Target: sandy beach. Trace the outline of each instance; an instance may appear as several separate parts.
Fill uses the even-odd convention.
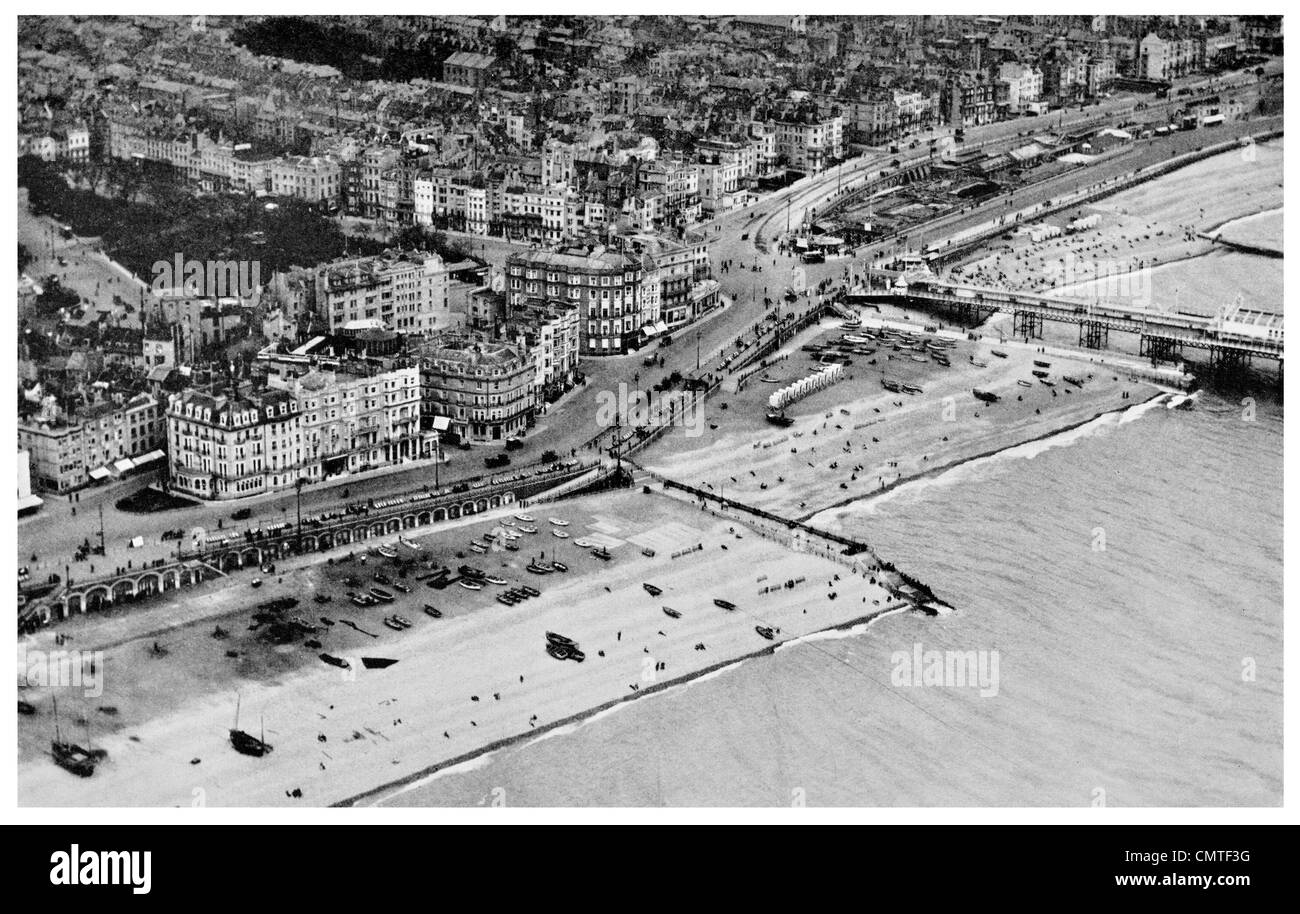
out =
[[[601,710],[657,693],[791,640],[891,612],[887,587],[840,556],[798,548],[781,528],[717,514],[661,490],[656,475],[790,517],[833,523],[834,507],[884,494],[967,461],[1083,425],[1099,415],[1135,406],[1160,392],[1105,353],[1065,352],[1045,343],[1006,341],[993,326],[973,333],[942,328],[954,342],[947,367],[916,351],[878,343],[870,356],[854,355],[843,380],[788,407],[793,425],[780,429],[764,420],[769,395],[817,369],[804,344],[829,342],[850,331],[829,319],[794,339],[738,390],[734,377],[707,404],[699,438],[674,431],[634,458],[645,471],[633,489],[533,506],[538,534],[524,537],[518,552],[468,553],[468,542],[513,518],[509,510],[478,516],[416,537],[419,554],[401,546],[400,555],[455,566],[466,562],[543,593],[514,607],[494,601],[501,588],[432,590],[417,582],[391,606],[353,607],[343,593],[372,586],[375,571],[396,577],[394,563],[371,552],[364,563],[344,550],[289,561],[257,591],[246,574],[154,602],[73,620],[56,630],[72,636],[65,648],[103,652],[103,694],[92,698],[74,688],[22,687],[20,695],[37,713],[19,718],[19,801],[30,806],[220,806],[400,803],[411,787],[502,746],[538,737]],[[64,725],[110,753],[91,779],[78,779],[55,766],[48,755],[55,693]],[[277,646],[249,627],[256,604],[278,597],[298,598],[294,611],[318,630]],[[1203,222],[1191,216],[1195,198],[1183,193],[1145,221],[1192,231],[1250,214],[1250,207],[1218,209]],[[1156,204],[1122,199],[1141,187],[1097,205],[1107,211],[1093,245],[1115,244],[1139,230],[1125,211]],[[884,304],[861,312],[865,324],[887,321],[935,339],[936,319]],[[236,754],[226,737],[239,703],[241,728],[264,735],[275,750],[261,759]],[[556,661],[544,651],[547,630],[578,640],[586,661]],[[1033,265],[996,261],[1032,287],[1052,252],[1046,242]],[[537,577],[523,568],[540,551],[568,563],[572,571]],[[614,559],[605,564],[573,543],[582,537],[607,547]],[[415,623],[407,632],[392,632],[381,620],[395,610]],[[26,639],[28,648],[54,649],[53,629]],[[360,657],[396,659],[387,669],[365,669]],[[921,388],[916,394],[890,392],[882,378]],[[346,671],[322,663],[320,652],[348,659]],[[976,387],[1001,398],[991,404],[973,396]],[[712,604],[716,596],[738,604],[733,613]],[[754,630],[759,624],[778,630],[769,642]],[[426,616],[424,603],[438,606],[443,618]],[[871,543],[889,561],[889,542]],[[549,517],[565,518],[570,526],[553,528]],[[1198,237],[1169,244],[1210,245]],[[664,588],[651,598],[642,583]]]
[[[1160,179],[1025,227],[1054,226],[1064,230],[1071,220],[1098,216],[1097,225],[1084,231],[1034,242],[1026,232],[949,271],[952,280],[1037,292],[1052,290],[1064,296],[1122,302],[1133,306],[1150,307],[1156,299],[1168,306],[1202,310],[1194,296],[1170,303],[1175,290],[1163,288],[1158,280],[1160,266],[1209,254],[1217,247],[1210,237],[1222,229],[1227,240],[1281,249],[1280,211],[1283,201],[1282,176],[1283,142],[1274,141],[1204,159]],[[1257,222],[1249,217],[1271,212],[1279,215]],[[1205,187],[1215,187],[1213,198],[1206,198]]]
[[[438,592],[418,584],[392,607],[355,608],[342,600],[340,579],[352,573],[369,578],[381,560],[309,567],[257,592],[237,577],[209,596],[230,606],[230,614],[180,626],[163,640],[167,656],[153,656],[151,636],[128,640],[104,652],[104,694],[91,700],[75,689],[57,689],[63,724],[80,735],[79,719],[91,717],[94,743],[110,753],[91,779],[77,779],[49,760],[52,689],[23,689],[38,714],[20,718],[19,785],[23,805],[164,805],[329,804],[343,802],[508,740],[526,737],[583,713],[802,635],[867,617],[888,608],[889,592],[837,561],[804,552],[672,498],[633,492],[582,498],[533,509],[540,530],[515,553],[470,554],[466,561],[542,591],[542,596],[509,608],[494,601],[494,587],[475,593],[454,585]],[[327,666],[299,642],[272,648],[245,630],[255,603],[291,593],[303,598],[296,612],[337,622],[315,634],[324,651],[350,659],[349,671]],[[418,539],[440,562],[457,563],[453,553],[509,514]],[[238,694],[242,728],[256,733],[263,722],[272,753],[259,760],[234,753],[225,736],[234,722]],[[586,661],[555,661],[544,652],[544,632],[558,631],[580,642]],[[569,563],[571,572],[538,577],[522,569],[543,548]],[[582,536],[607,545],[615,558],[603,564],[571,542]],[[393,608],[415,622],[410,631],[391,633],[380,621]],[[361,668],[360,656],[395,658],[399,663],[381,671]],[[569,520],[567,541],[551,536],[551,516]],[[420,610],[426,601],[443,609],[443,619],[431,619]],[[758,636],[756,624],[780,629],[773,643]],[[316,606],[308,597],[332,589],[333,603]],[[84,633],[69,644],[87,652],[95,648]],[[738,605],[731,613],[712,604],[716,596]],[[31,645],[49,649],[53,636],[44,632]],[[664,588],[661,597],[650,597],[643,581]],[[217,623],[231,632],[224,640],[211,637]],[[355,621],[374,638],[337,623]],[[678,620],[663,613],[664,604],[682,613]],[[102,622],[94,631],[106,637],[113,627]],[[673,560],[673,552],[704,546]]]
[[[718,394],[708,402],[703,436],[668,436],[639,459],[650,471],[765,509],[803,518],[829,506],[887,491],[898,484],[979,456],[1086,422],[1101,413],[1134,405],[1158,392],[1155,385],[1130,379],[1127,371],[1092,360],[1104,357],[1057,351],[1040,353],[1037,346],[986,339],[960,341],[952,351],[949,368],[932,361],[915,362],[910,351],[883,346],[871,357],[854,357],[844,380],[801,401],[786,411],[795,424],[782,430],[765,421],[766,398],[779,387],[813,373],[817,363],[799,347],[811,340],[826,342],[843,334],[837,321],[827,321],[818,333],[802,335],[766,373],[775,383],[751,380],[740,394]],[[881,386],[882,377],[921,387],[921,394],[892,393]],[[1048,387],[1033,375],[1035,360],[1047,362]],[[973,397],[974,388],[1000,395],[998,403],[985,403]],[[886,306],[883,314],[899,324],[907,312]],[[1085,380],[1082,389],[1061,380],[1065,375]],[[914,313],[912,326],[920,333],[925,317]],[[881,316],[869,309],[863,312],[865,322]]]

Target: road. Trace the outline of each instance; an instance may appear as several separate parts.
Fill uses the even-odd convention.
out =
[[[98,250],[94,239],[73,238],[65,240],[60,233],[61,223],[50,217],[33,215],[28,207],[27,188],[19,188],[17,240],[24,245],[33,259],[24,272],[39,282],[49,275],[57,276],[63,286],[81,295],[86,310],[82,318],[68,320],[71,324],[84,325],[98,320],[100,312],[108,313],[111,321],[125,315],[123,305],[114,302],[114,296],[121,296],[124,303],[137,307],[148,292],[147,286]]]
[[[564,456],[578,449],[600,432],[601,396],[618,396],[620,383],[644,391],[672,371],[688,372],[718,364],[719,354],[757,326],[769,310],[763,298],[771,298],[782,313],[809,308],[816,298],[809,292],[792,308],[780,300],[788,286],[813,290],[825,279],[839,285],[877,255],[909,245],[897,240],[873,245],[857,258],[802,266],[794,256],[759,251],[754,248],[753,227],[757,222],[782,223],[789,207],[792,221],[802,218],[801,209],[822,206],[852,181],[905,157],[882,150],[795,184],[752,207],[723,215],[698,227],[710,241],[711,259],[727,305],[692,327],[676,332],[673,344],[626,355],[583,360],[586,383],[540,415],[515,463],[536,460],[548,448]],[[114,486],[83,492],[77,505],[51,497],[36,516],[18,521],[18,564],[32,566],[34,581],[53,571],[61,575],[69,563],[75,579],[174,553],[175,541],[160,541],[163,530],[217,527],[219,520],[226,529],[295,519],[298,504],[293,492],[151,515],[130,515],[117,511],[112,504],[130,489]],[[363,479],[344,479],[303,489],[302,510],[305,515],[341,504],[345,487],[352,502],[409,491],[434,482],[431,464],[395,469]],[[1166,156],[1206,141],[1199,131],[1147,143],[1138,162],[1132,155],[1089,168],[1088,180],[1096,180],[1146,164],[1148,156]],[[924,228],[927,239],[973,227],[1009,204],[1000,196],[965,213],[951,214]],[[469,451],[452,450],[438,475],[443,483],[484,473],[482,458],[491,450],[479,446]],[[1025,128],[1017,121],[967,129],[965,146],[1018,142]],[[1052,198],[1079,185],[1081,174],[1073,172],[1013,195],[1017,207]],[[104,535],[108,555],[78,565],[70,562],[73,551],[84,540],[99,541],[98,506],[104,507]],[[1090,122],[1128,104],[1132,99],[1111,99],[1078,115]],[[253,518],[241,525],[231,521],[230,513],[245,505],[253,510]],[[126,542],[135,535],[144,537],[145,549],[129,549]],[[642,362],[649,355],[663,358],[663,365],[648,369]],[[1039,119],[1033,119],[1033,133],[1049,128]]]

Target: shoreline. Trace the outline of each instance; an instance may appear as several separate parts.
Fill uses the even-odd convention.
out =
[[[19,719],[19,796],[23,806],[96,805],[109,795],[118,806],[185,805],[197,785],[210,806],[354,804],[487,752],[697,678],[807,635],[852,625],[907,604],[869,576],[823,554],[798,552],[738,521],[701,512],[675,499],[626,490],[565,500],[534,511],[570,519],[572,537],[609,538],[615,561],[604,564],[543,533],[514,552],[491,552],[470,560],[506,578],[536,584],[543,596],[512,607],[499,606],[493,588],[477,593],[455,588],[400,595],[395,606],[358,611],[341,604],[333,577],[394,571],[388,561],[306,567],[255,593],[233,584],[217,594],[231,616],[224,639],[213,640],[211,618],[180,626],[162,639],[167,654],[151,655],[147,636],[105,652],[102,696],[34,685],[19,692],[38,712]],[[303,598],[293,613],[355,619],[377,639],[336,624],[311,636],[324,643],[306,652],[301,644],[267,645],[241,623],[256,602],[285,594]],[[90,719],[95,744],[109,750],[108,761],[88,780],[73,779],[48,760],[50,696],[56,692],[74,728]],[[254,761],[233,752],[225,739],[237,699],[239,692],[246,716],[265,714],[273,754]],[[542,651],[544,629],[578,639],[588,656],[583,664],[556,662]],[[572,565],[571,572],[538,578],[521,575],[522,565],[542,545]],[[440,561],[476,531],[467,528],[419,538]],[[379,625],[379,616],[395,609],[417,621],[413,630],[393,635]],[[655,580],[682,616],[671,621],[641,586]],[[383,671],[361,670],[359,655],[397,658],[398,664]],[[331,669],[317,660],[317,650],[351,660],[352,672]],[[427,619],[418,607],[427,599],[441,607],[443,619]],[[713,596],[726,596],[740,606],[730,613],[712,605]],[[777,628],[777,641],[761,642],[755,624]],[[333,604],[312,606],[311,594],[334,592]],[[644,556],[642,543],[654,545],[657,557]],[[753,575],[735,575],[736,561]]]
[[[563,727],[582,723],[609,710],[680,687],[710,676],[735,665],[774,654],[781,649],[829,632],[843,631],[862,625],[868,625],[882,617],[902,611],[916,611],[905,606],[893,606],[879,609],[867,615],[832,625],[783,641],[773,642],[753,652],[732,657],[672,679],[663,681],[629,695],[623,696],[528,731],[505,737],[468,753],[430,765],[426,768],[328,805],[332,807],[354,807],[364,805],[382,805],[384,801],[436,774],[479,759],[498,751],[545,736]]]
[[[857,503],[868,502],[911,483],[942,475],[963,465],[998,455],[1022,446],[1050,439],[1082,427],[1107,415],[1125,412],[1132,408],[1150,403],[1162,397],[1168,396],[1168,392],[1160,391],[1139,402],[1128,401],[1125,405],[1100,411],[1092,416],[998,448],[956,459],[946,464],[928,469],[918,474],[896,480],[877,491],[862,495],[848,497],[795,518],[801,522],[810,523],[813,518],[825,512],[839,509]]]

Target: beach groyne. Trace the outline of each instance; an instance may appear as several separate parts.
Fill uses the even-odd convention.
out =
[[[1283,128],[1275,127],[1237,136],[1088,186],[1055,200],[1049,200],[1029,210],[1010,215],[955,237],[950,237],[940,246],[936,242],[931,248],[929,256],[934,266],[963,258],[979,247],[1000,236],[1013,227],[1050,217],[1072,208],[1095,202],[1148,182],[1205,159],[1283,136]],[[924,229],[923,225],[912,230]]]
[[[1279,250],[1230,240],[1225,238],[1218,232],[1211,233],[1200,232],[1199,237],[1218,245],[1251,255],[1279,259],[1283,259],[1283,252]]]
[[[883,576],[894,575],[895,583],[886,585],[893,594],[913,605],[932,613],[938,608],[951,609],[951,605],[937,596],[929,586],[880,557],[869,544],[813,526],[801,519],[787,517],[643,470],[661,484],[665,493],[677,492],[684,494],[715,514],[736,520],[760,535],[782,542],[797,551],[814,553],[848,567],[853,573],[868,577],[875,573]]]

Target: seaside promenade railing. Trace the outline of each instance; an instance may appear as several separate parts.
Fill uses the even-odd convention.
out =
[[[182,560],[206,560],[232,549],[248,545],[294,544],[300,536],[318,537],[354,528],[362,524],[383,523],[409,515],[445,511],[468,503],[477,504],[512,492],[518,498],[520,492],[544,491],[599,467],[599,463],[574,460],[536,472],[515,474],[503,480],[497,475],[494,482],[481,482],[476,485],[469,480],[459,481],[449,489],[439,489],[436,493],[422,490],[403,495],[387,497],[373,504],[348,505],[346,510],[304,519],[301,529],[294,523],[279,524],[269,530],[251,530],[226,535],[219,539],[206,541],[199,549],[179,554]],[[478,479],[490,480],[495,477],[487,476]]]
[[[1067,195],[1055,201],[1049,200],[1026,215],[1021,212],[1013,222],[1000,221],[960,238],[949,238],[942,247],[930,247],[930,257],[941,262],[964,255],[967,251],[1001,235],[1017,224],[1046,218],[1068,209],[1094,202],[1147,182],[1194,163],[1241,147],[1245,144],[1264,142],[1284,135],[1282,128],[1272,128],[1222,141],[1100,182]],[[1060,176],[1054,176],[1048,180],[1055,180]],[[924,229],[923,225],[912,229]]]

